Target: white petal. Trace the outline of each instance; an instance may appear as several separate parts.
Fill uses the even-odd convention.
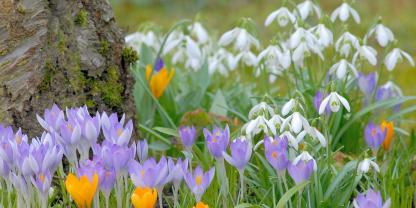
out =
[[[294,99],[289,100],[287,103],[286,102],[282,108],[281,112],[282,114],[282,116],[286,116],[292,109],[293,108],[295,103]]]
[[[272,12],[266,19],[264,23],[265,26],[269,26],[277,16],[279,13],[278,9],[277,11]]]
[[[321,116],[324,112],[328,104],[330,97],[331,96],[327,96],[321,103],[320,107],[319,108],[319,113]]]
[[[336,93],[337,98],[339,99],[348,112],[350,112],[350,106],[347,100],[343,97]]]
[[[297,134],[301,131],[302,127],[302,121],[301,116],[298,112],[294,112],[296,113],[293,113],[293,116],[291,122],[291,127],[294,133]]]

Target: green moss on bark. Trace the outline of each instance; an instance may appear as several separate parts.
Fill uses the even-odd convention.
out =
[[[122,54],[122,58],[127,65],[129,65],[133,63],[137,63],[136,62],[138,59],[138,55],[136,51],[131,47],[126,47],[124,48],[123,49]]]
[[[76,16],[74,21],[75,23],[76,24],[80,26],[85,26],[87,22],[88,18],[88,13],[84,10],[82,10],[84,9],[80,10]]]

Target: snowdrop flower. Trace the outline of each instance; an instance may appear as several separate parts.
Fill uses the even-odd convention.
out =
[[[384,63],[388,70],[391,71],[393,70],[398,62],[402,62],[403,58],[403,56],[407,59],[411,66],[414,67],[415,65],[413,58],[407,53],[398,48],[394,48],[385,58]]]
[[[197,70],[203,65],[204,61],[204,57],[202,52],[200,48],[195,41],[188,36],[187,36],[185,40],[186,40],[186,49],[188,57],[187,61],[185,65],[190,68],[194,69],[195,71]]]
[[[365,59],[372,65],[375,66],[377,63],[377,52],[373,47],[365,45],[364,45],[360,47],[356,53],[353,58],[353,63],[356,63],[358,57]]]
[[[155,32],[151,31],[149,31],[145,33],[138,32],[130,34],[125,37],[125,40],[126,44],[132,47],[137,51],[140,52],[141,48],[141,45],[144,44],[149,47],[155,50],[159,49],[160,45],[160,37],[155,34]]]
[[[194,23],[187,28],[190,30],[191,34],[195,36],[198,42],[198,43],[203,44],[207,43],[209,39],[209,37],[208,33],[205,28],[204,28],[200,22],[196,22]]]
[[[314,35],[309,31],[304,29],[305,28],[298,28],[295,33],[292,34],[289,41],[289,45],[292,50],[294,50],[292,56],[293,61],[298,64],[300,65],[303,61],[305,54],[309,54],[311,51],[316,54],[319,55],[322,60],[324,59],[324,58],[321,52],[318,41]]]
[[[360,17],[357,11],[352,8],[351,6],[346,3],[343,3],[341,6],[334,10],[335,11],[331,14],[331,18],[332,22],[336,22],[334,21],[338,18],[343,22],[347,21],[350,15],[351,14],[354,19],[354,20],[358,25],[360,22]]]
[[[286,131],[280,134],[281,139],[282,138],[286,138],[289,142],[290,146],[291,146],[296,150],[298,150],[298,142],[294,136],[288,131]]]
[[[399,86],[398,86],[394,83],[392,81],[388,81],[386,84],[382,85],[377,89],[376,100],[379,101],[390,99],[396,97],[402,97],[403,95],[402,91]]]
[[[322,147],[326,147],[327,143],[326,139],[325,138],[321,132],[314,127],[310,127],[310,128],[304,130],[300,133],[298,135],[296,139],[296,140],[299,144],[302,140],[303,142],[304,137],[308,134],[314,139],[317,139],[321,145]]]
[[[370,169],[371,168],[375,170],[376,172],[380,172],[379,166],[373,161],[367,158],[363,159],[358,165],[358,167],[357,171],[359,174],[363,174],[367,173]]]
[[[288,126],[290,121],[290,129],[296,134],[298,134],[302,129],[306,129],[310,128],[310,126],[307,120],[298,112],[294,112],[294,113],[285,119],[282,124],[280,130],[282,133],[286,126]]]
[[[282,116],[286,116],[293,108],[295,104],[295,100],[293,99],[291,99],[283,105],[281,112]]]
[[[354,65],[348,62],[347,60],[343,59],[337,63],[332,66],[329,70],[329,74],[334,74],[335,71],[338,79],[341,79],[345,77],[349,69],[356,77],[358,74],[358,73]]]
[[[270,106],[265,102],[261,102],[253,107],[252,108],[249,112],[249,119],[253,119],[259,115],[265,115],[266,117],[270,117],[274,115],[274,111],[272,107]]]
[[[282,123],[284,119],[278,115],[276,113],[269,121],[271,124],[277,128],[280,128],[280,126]]]
[[[314,11],[319,19],[321,15],[321,11],[320,8],[316,5],[310,0],[305,0],[304,2],[297,5],[297,10],[295,10],[296,13],[300,13],[299,14],[303,21],[304,20],[310,15],[311,12],[312,14]]]
[[[219,40],[219,45],[224,46],[226,46],[230,44],[234,41],[235,41],[234,45],[234,49],[240,51],[247,51],[252,47],[250,46],[254,46],[257,48],[261,47],[259,41],[246,30],[247,29],[237,27],[223,34]]]
[[[268,15],[264,23],[265,26],[269,26],[272,22],[276,20],[281,27],[282,27],[286,26],[290,21],[292,24],[296,22],[296,18],[286,7],[282,7]]]
[[[326,26],[322,24],[318,24],[318,25],[314,27],[309,29],[309,31],[310,31],[316,35],[317,39],[318,42],[321,47],[327,47],[333,43],[333,35],[332,31],[325,27]]]
[[[166,41],[166,43],[163,50],[163,54],[167,54],[168,53],[173,49],[181,45],[181,44],[184,40],[185,36],[181,32],[177,31],[173,31],[168,37]]]
[[[340,36],[338,40],[336,41],[335,46],[336,51],[340,53],[342,55],[346,57],[348,57],[350,53],[353,49],[358,49],[360,46],[358,38],[348,32],[345,32],[344,34]]]
[[[280,65],[279,60],[282,55],[282,51],[281,53],[279,46],[275,45],[269,45],[268,47],[261,52],[260,53],[257,58],[259,63],[261,61],[264,59],[266,63],[266,65],[272,67]]]
[[[350,112],[350,106],[348,102],[345,98],[341,96],[336,92],[331,92],[322,102],[319,108],[319,114],[321,115],[324,113],[327,106],[329,103],[330,109],[333,112],[338,112],[340,108],[340,103],[344,106],[347,111]]]
[[[387,43],[394,41],[394,35],[390,29],[386,27],[382,24],[377,24],[376,26],[371,29],[368,33],[365,38],[368,39],[366,38],[370,37],[374,32],[376,35],[377,42],[381,45],[379,46],[385,47],[389,44]]]
[[[364,73],[359,73],[358,78],[358,85],[360,90],[367,96],[368,96],[372,95],[376,87],[377,77],[377,75],[374,71],[373,73],[369,73],[366,75],[362,74]]]
[[[276,135],[276,131],[275,126],[271,123],[262,115],[260,117],[259,115],[256,119],[249,121],[245,129],[245,132],[248,138],[250,139],[254,136],[258,134],[262,131],[268,136],[270,131],[273,135]]]
[[[255,66],[258,64],[258,60],[255,54],[250,51],[242,51],[235,57],[237,62],[240,61],[245,64],[245,65],[250,67]]]
[[[311,161],[313,162],[313,170],[316,171],[317,169],[317,164],[313,157],[306,151],[304,151],[294,159],[292,163],[295,165],[300,161],[306,162]]]

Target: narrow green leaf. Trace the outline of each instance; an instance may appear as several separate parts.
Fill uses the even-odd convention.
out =
[[[222,116],[227,116],[227,105],[226,100],[221,90],[218,90],[214,98],[209,112],[210,112],[217,115]]]
[[[306,185],[310,183],[310,181],[306,181],[299,184],[298,184],[290,189],[282,196],[277,205],[278,208],[284,208],[287,203],[291,198],[291,197],[299,191],[303,189]]]
[[[179,137],[178,132],[176,129],[167,128],[163,127],[154,127],[153,129],[161,133],[163,133],[171,136],[178,137]]]
[[[331,195],[334,190],[339,187],[342,180],[350,171],[355,170],[355,169],[357,165],[357,161],[351,161],[347,163],[331,182],[331,183],[324,196],[324,200],[327,200]]]

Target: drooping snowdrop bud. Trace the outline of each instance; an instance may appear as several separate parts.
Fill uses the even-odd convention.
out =
[[[338,79],[343,79],[347,74],[348,70],[350,70],[356,77],[358,74],[358,73],[354,65],[350,63],[345,59],[341,59],[338,63],[334,64],[329,70],[329,74],[334,74],[335,72]]]
[[[390,208],[391,204],[391,200],[390,198],[386,200],[384,204],[383,203],[382,197],[380,191],[375,191],[371,189],[369,189],[366,194],[360,193],[359,193],[357,197],[353,202],[354,208],[366,208],[370,207],[375,208]]]
[[[260,115],[261,115],[265,116],[269,118],[274,115],[274,111],[272,107],[270,106],[265,102],[260,102],[260,103],[252,107],[252,108],[249,112],[249,119],[253,119]]]
[[[253,46],[254,46],[259,49],[260,45],[260,44],[258,40],[247,31],[246,29],[237,27],[223,34],[219,40],[219,45],[224,46],[226,46],[230,44],[234,41],[235,41],[234,45],[234,49],[240,51],[247,51]]]
[[[363,159],[358,165],[358,167],[357,171],[359,174],[363,174],[367,173],[370,169],[371,168],[375,170],[376,172],[380,172],[380,170],[378,164],[368,158]]]
[[[365,59],[372,65],[375,66],[377,63],[377,52],[373,47],[365,45],[362,45],[357,51],[353,58],[353,63],[355,64],[358,58]]]
[[[290,22],[292,23],[292,24],[296,22],[296,18],[286,7],[282,7],[277,10],[268,15],[268,16],[265,21],[264,24],[266,27],[270,25],[272,22],[276,20],[278,22],[279,26],[284,27]]]
[[[414,67],[415,65],[415,63],[413,59],[409,54],[398,48],[396,48],[386,55],[384,62],[385,65],[388,70],[391,71],[395,68],[396,64],[402,62],[403,60],[403,56],[407,59],[411,66]]]
[[[394,41],[394,35],[390,29],[386,27],[382,24],[378,24],[372,28],[368,33],[365,38],[367,39],[369,37],[374,33],[375,33],[377,41],[380,45],[380,46],[385,47],[389,44],[387,43]]]
[[[291,99],[287,102],[286,102],[282,108],[281,112],[282,116],[286,116],[293,108],[295,104],[295,100],[293,99]]]
[[[350,106],[348,102],[345,98],[341,96],[336,92],[331,92],[322,102],[319,108],[319,113],[321,116],[324,112],[328,104],[330,106],[330,110],[333,112],[338,112],[340,108],[341,104],[343,105],[348,112],[350,112]]]
[[[348,32],[345,32],[345,33],[341,35],[337,41],[336,40],[335,47],[336,51],[338,52],[345,57],[348,57],[351,51],[352,52],[354,50],[358,50],[360,46],[358,38]]]
[[[334,10],[332,14],[331,13],[331,18],[332,22],[336,22],[334,21],[338,18],[343,22],[347,21],[350,15],[351,14],[355,22],[358,24],[360,23],[360,17],[357,11],[351,7],[351,6],[344,2],[341,6]]]
[[[309,179],[313,172],[317,170],[317,166],[316,162],[311,155],[307,152],[302,152],[299,156],[294,159],[293,162],[289,163],[288,168],[288,170],[289,174],[296,184],[302,183],[303,182],[309,180]]]
[[[321,16],[321,9],[310,0],[305,0],[305,1],[297,5],[297,11],[296,9],[294,13],[299,14],[302,19],[303,20],[307,19],[310,14],[314,12],[317,16],[319,19]]]
[[[377,74],[375,72],[364,75],[363,73],[359,73],[358,78],[358,85],[361,91],[367,96],[372,95],[376,87],[377,78]]]
[[[284,120],[282,126],[281,124],[280,132],[283,132],[287,125],[295,134],[298,134],[302,129],[306,129],[310,128],[310,126],[307,120],[298,112],[294,112],[293,114],[288,117]],[[290,126],[289,124],[290,122]]]

